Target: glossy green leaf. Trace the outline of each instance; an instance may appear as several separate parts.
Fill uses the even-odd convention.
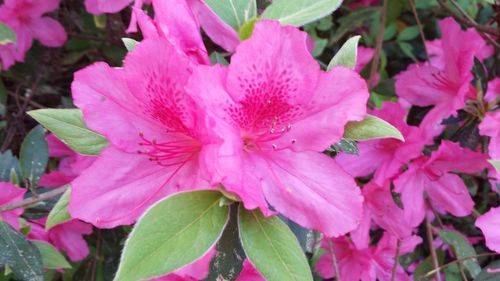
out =
[[[204,255],[219,239],[228,220],[228,206],[219,206],[219,202],[222,196],[219,192],[205,190],[179,193],[161,200],[151,207],[138,221],[126,242],[115,279],[117,281],[135,281],[159,276],[176,270]]]
[[[339,7],[342,2],[341,0],[274,0],[266,9],[262,15],[262,18],[279,20],[283,24],[287,24],[296,26],[300,26],[322,18],[332,13]]]
[[[15,43],[16,41],[16,35],[15,31],[6,25],[2,23],[0,23],[0,45],[5,45],[11,43]]]
[[[71,266],[64,256],[53,246],[43,241],[33,240],[35,241],[31,241],[38,249],[41,255],[44,268],[49,269],[56,269],[71,268]]]
[[[49,214],[46,222],[45,229],[48,230],[54,226],[70,220],[71,220],[71,217],[67,210],[68,204],[69,204],[70,194],[71,190],[69,188],[60,198],[56,204],[52,209]]]
[[[0,265],[8,265],[16,277],[21,280],[28,281],[43,281],[43,271],[42,258],[37,248],[31,243],[24,238],[21,234],[17,232],[8,224],[0,220]]]
[[[93,155],[99,154],[108,144],[107,140],[102,136],[88,129],[84,121],[83,122],[82,112],[78,109],[41,109],[37,110],[29,111],[28,114],[40,123],[75,151],[82,154]]]
[[[473,247],[471,246],[466,237],[459,233],[455,231],[449,230],[439,230],[438,233],[442,240],[447,244],[454,248],[458,259],[461,259],[469,257],[476,256],[477,254]],[[481,271],[481,269],[476,258],[464,260],[462,263],[469,272],[474,279]]]
[[[31,186],[36,186],[41,176],[45,171],[49,159],[47,143],[45,139],[45,131],[42,126],[37,126],[28,133],[22,143],[20,151],[20,165],[22,177],[28,180]]]
[[[337,66],[342,66],[354,69],[356,65],[357,59],[357,50],[359,41],[362,36],[354,36],[347,40],[335,55],[332,59],[328,65],[327,70],[331,70],[333,68]]]
[[[242,244],[247,257],[256,268],[267,281],[280,281],[285,280],[294,281],[312,281],[313,279],[311,271],[306,258],[296,237],[286,224],[277,217],[273,217],[265,218],[258,210],[252,211],[248,211],[240,206],[239,215],[239,231]]]
[[[500,160],[495,160],[492,159],[488,160],[489,163],[493,165],[498,172],[500,172]]]
[[[11,177],[13,173],[19,178],[21,173],[20,171],[20,167],[19,160],[14,156],[10,150],[8,150],[0,154],[0,181],[5,182],[10,181]]]
[[[125,37],[121,39],[126,48],[128,52],[134,51],[132,50],[137,46],[135,45],[141,43],[131,38],[127,38]]]
[[[375,116],[367,114],[364,120],[357,122],[350,122],[346,125],[344,135],[344,139],[355,140],[365,140],[385,138],[394,138],[399,140],[404,141],[404,137],[399,130],[389,123]]]
[[[205,0],[204,2],[226,23],[230,26],[237,31],[239,31],[245,22],[249,21],[257,16],[257,6],[255,0]]]
[[[407,41],[411,40],[415,38],[419,35],[419,30],[418,26],[409,26],[402,30],[398,35],[397,40],[402,41]]]

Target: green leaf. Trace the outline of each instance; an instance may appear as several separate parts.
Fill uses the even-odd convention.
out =
[[[42,126],[37,126],[30,131],[22,142],[20,150],[20,164],[22,177],[29,180],[29,184],[32,186],[36,186],[42,174],[45,172],[49,157],[48,152],[48,147],[47,143],[45,139],[45,131]]]
[[[358,43],[361,37],[362,36],[354,36],[347,40],[340,49],[335,55],[332,59],[328,65],[327,70],[331,70],[333,68],[337,66],[342,66],[354,69],[356,65],[357,59],[357,53]]]
[[[257,6],[255,0],[205,0],[205,2],[223,21],[229,25],[238,32],[240,30],[244,23],[257,16]]]
[[[6,182],[10,181],[11,177],[11,175],[14,173],[19,179],[21,174],[20,169],[19,160],[14,156],[10,150],[8,150],[3,153],[0,153],[0,181],[5,182]]]
[[[417,62],[417,59],[413,53],[413,49],[412,45],[406,42],[399,41],[398,44],[398,45],[403,53],[410,58],[415,62]]]
[[[454,248],[457,256],[457,259],[461,259],[469,257],[476,256],[477,254],[466,238],[461,234],[455,231],[449,230],[439,230],[438,233],[442,240],[447,244]],[[476,258],[468,259],[462,262],[474,279],[481,271],[481,269]]]
[[[67,208],[69,203],[70,195],[71,190],[68,188],[68,189],[60,198],[56,204],[52,209],[49,214],[46,222],[45,229],[48,230],[54,226],[70,220],[71,220],[71,217],[67,210]]]
[[[240,40],[243,41],[251,37],[252,34],[255,26],[255,24],[258,20],[258,18],[253,18],[243,24],[239,30],[238,33]]]
[[[163,275],[176,270],[194,261],[206,253],[219,239],[228,220],[228,206],[219,206],[219,201],[222,196],[219,192],[205,190],[179,193],[164,199],[154,205],[140,218],[126,242],[115,279],[117,281],[135,281]]]
[[[121,39],[126,48],[128,52],[134,51],[132,50],[137,46],[135,45],[141,43],[131,38],[127,38],[125,37]]]
[[[375,7],[370,7],[368,8],[360,8],[340,18],[338,21],[340,25],[335,31],[334,35],[330,39],[331,41],[336,42],[347,33],[352,30],[354,30],[362,26],[365,22],[373,19],[379,22],[378,14],[379,16],[379,9]]]
[[[274,0],[266,9],[262,15],[262,18],[279,20],[283,24],[287,24],[296,26],[300,26],[322,18],[332,13],[339,7],[342,2],[341,0]]]
[[[495,160],[492,159],[488,160],[489,163],[494,166],[497,171],[500,172],[500,160]]]
[[[239,227],[240,237],[245,253],[250,261],[267,281],[274,281],[289,280],[304,281],[313,280],[312,274],[306,258],[293,232],[276,216],[272,217],[266,218],[257,210],[253,211],[248,211],[240,206],[239,215]]]
[[[16,41],[16,35],[15,31],[6,25],[2,23],[0,23],[0,45],[5,45],[11,43],[15,43]]]
[[[225,57],[220,53],[216,51],[215,51],[211,53],[210,58],[211,63],[214,64],[228,65],[229,64]]]
[[[496,281],[500,280],[500,272],[497,271],[500,269],[500,260],[495,260],[497,261],[492,262],[482,269],[481,273],[473,280],[475,281]],[[496,272],[491,272],[492,270]]]
[[[84,121],[83,122],[82,112],[78,109],[40,109],[27,112],[29,115],[40,123],[75,151],[82,154],[91,155],[98,155],[108,144],[107,140],[102,136],[88,129]]]
[[[418,26],[408,26],[399,33],[397,39],[399,41],[406,41],[411,40],[415,38],[419,35],[419,30]]]
[[[359,153],[359,149],[356,142],[357,141],[342,139],[339,142],[333,145],[329,148],[328,147],[327,152],[332,152],[336,153],[343,152],[349,154],[358,155]]]
[[[42,258],[37,248],[23,237],[21,234],[17,232],[9,225],[6,222],[0,221],[0,265],[8,265],[13,272],[15,276],[22,280],[29,281],[43,281],[43,271]]]
[[[424,281],[428,281],[434,278],[435,274],[433,274],[425,278],[423,278],[426,274],[434,269],[432,258],[432,256],[428,256],[428,257],[424,259],[424,261],[420,263],[414,272],[414,280]],[[440,250],[436,251],[438,262],[439,265],[443,264],[445,256],[444,252]]]
[[[365,140],[385,138],[394,138],[399,140],[404,141],[404,137],[399,130],[389,123],[375,116],[367,114],[364,120],[357,122],[350,122],[346,125],[344,135],[344,139],[355,140]]]
[[[33,240],[35,241],[31,241],[38,249],[41,255],[44,268],[49,269],[54,269],[71,268],[71,266],[64,256],[53,246],[43,241]]]

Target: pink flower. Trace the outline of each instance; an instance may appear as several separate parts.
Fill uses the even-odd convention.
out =
[[[110,228],[133,223],[150,205],[170,194],[181,190],[209,188],[208,182],[202,180],[199,168],[199,157],[217,148],[222,139],[213,136],[210,128],[211,124],[205,122],[205,109],[197,106],[185,93],[184,86],[191,73],[192,63],[169,42],[161,38],[151,38],[145,40],[126,56],[123,68],[112,68],[104,63],[96,63],[76,73],[72,87],[74,102],[83,112],[85,121],[91,129],[102,134],[109,140],[110,144],[92,165],[73,181],[69,210],[73,217],[78,218],[103,228]]]
[[[330,240],[336,257],[340,273],[341,280],[350,281],[374,281],[378,280],[383,281],[387,281],[391,280],[392,270],[397,249],[397,239],[386,232],[376,246],[371,246],[359,247],[345,236]],[[322,243],[322,247],[325,251],[316,265],[317,272],[324,278],[332,278],[336,276],[333,267],[331,253],[328,240],[324,239]],[[422,242],[421,238],[417,236],[411,236],[401,240],[400,253],[402,255],[413,251],[416,246]],[[396,280],[400,281],[407,280],[411,280],[402,267],[398,265]]]
[[[485,136],[489,136],[490,138],[488,149],[489,154],[492,159],[500,159],[500,111],[496,111],[492,112],[485,113],[485,117],[479,126],[480,134]]]
[[[486,213],[477,219],[475,225],[480,228],[484,235],[486,240],[486,246],[493,251],[500,253],[500,207],[492,208]]]
[[[484,100],[488,102],[492,102],[499,98],[500,96],[500,78],[494,78],[493,80],[489,81],[487,87],[487,91],[485,95]]]
[[[265,281],[265,280],[261,275],[255,268],[248,259],[245,259],[243,263],[243,268],[238,277],[235,281]]]
[[[473,208],[474,203],[469,193],[467,188],[459,176],[449,172],[476,173],[487,167],[486,155],[462,148],[456,143],[448,141],[443,141],[437,151],[434,151],[430,157],[424,156],[420,157],[410,164],[408,170],[405,172],[394,181],[395,191],[402,193],[402,200],[407,221],[413,226],[418,226],[424,218],[426,209],[424,199],[424,192],[426,192],[430,201],[434,207],[450,213],[455,216],[460,217],[466,216],[470,214]]]
[[[339,154],[335,159],[347,172],[356,177],[368,176],[374,172],[374,182],[379,185],[383,185],[388,180],[390,180],[397,175],[404,164],[419,156],[425,144],[429,141],[420,128],[408,125],[405,121],[407,112],[400,104],[391,102],[385,102],[382,108],[371,111],[370,113],[390,123],[398,129],[405,138],[404,142],[399,140],[390,138],[365,141],[358,142],[359,155]]]
[[[358,46],[357,55],[357,59],[355,69],[355,71],[359,73],[372,59],[373,58],[374,50],[373,48],[364,47],[362,46]]]
[[[444,53],[442,39],[436,39],[431,41],[426,41],[425,44],[427,50],[430,58],[429,59],[430,64],[435,67],[440,69],[444,69],[446,64],[446,57]],[[477,51],[476,56],[480,61],[487,59],[493,55],[494,49],[492,46],[486,44],[486,42],[481,38],[483,45],[481,49]],[[476,33],[479,37],[479,35],[475,29],[471,29],[471,33]]]
[[[30,233],[28,234],[27,238],[31,240],[40,240],[51,244],[58,249],[65,252],[72,261],[80,261],[89,255],[89,249],[87,243],[83,237],[83,235],[88,235],[92,233],[92,226],[77,220],[71,220],[55,226],[47,231],[44,228],[46,218],[32,221]]]
[[[213,130],[226,140],[226,144],[203,160],[213,176],[212,183],[222,183],[226,190],[236,194],[248,209],[260,208],[264,214],[271,215],[267,202],[277,211],[305,227],[320,230],[329,236],[336,236],[354,229],[357,225],[361,214],[362,198],[354,181],[331,159],[320,152],[339,140],[343,134],[345,124],[349,121],[362,119],[365,113],[365,105],[368,95],[365,82],[354,72],[345,68],[336,68],[328,72],[321,72],[318,64],[312,57],[307,48],[307,34],[291,26],[281,27],[278,22],[261,21],[256,24],[252,37],[238,45],[229,67],[217,66],[197,66],[188,85],[188,91],[197,95],[197,100],[215,121]]]
[[[396,205],[391,194],[389,182],[382,186],[379,186],[371,181],[362,188],[364,199],[363,219],[357,229],[351,232],[351,237],[356,237],[356,241],[360,241],[361,245],[368,245],[370,240],[369,232],[372,225],[372,221],[382,228],[390,234],[399,238],[404,238],[410,236],[412,233],[413,229],[405,219],[403,209],[402,209]]]
[[[354,0],[347,6],[352,9],[357,9],[359,8],[373,6],[378,4],[379,2],[379,0]]]
[[[466,99],[475,98],[476,94],[474,89],[470,83],[473,77],[471,71],[473,64],[473,58],[485,45],[485,41],[480,37],[476,31],[471,28],[466,31],[462,31],[459,24],[455,22],[452,18],[447,18],[438,22],[443,35],[441,42],[441,47],[443,50],[443,62],[441,67],[427,64],[421,64],[411,65],[408,70],[398,75],[396,81],[396,91],[400,97],[417,106],[427,106],[434,105],[434,107],[427,115],[421,125],[427,127],[433,136],[441,132],[441,121],[464,107]]]
[[[108,13],[116,13],[122,10],[127,7],[134,1],[134,7],[138,9],[142,8],[143,4],[149,4],[152,0],[85,0],[84,4],[87,11],[92,14],[97,15]],[[133,12],[131,19],[127,32],[137,32],[137,21],[136,17]]]
[[[12,203],[17,202],[22,200],[27,189],[20,188],[9,182],[0,182],[0,206],[6,205]],[[19,218],[24,210],[21,208],[16,209],[4,212],[0,212],[0,220],[4,220],[13,227],[18,230],[19,228]]]
[[[17,40],[15,44],[9,44],[0,48],[0,57],[2,58],[3,68],[6,69],[12,65],[14,61],[24,61],[24,54],[28,51],[32,44],[33,39],[36,39],[44,45],[48,47],[60,47],[66,42],[67,36],[61,24],[55,20],[49,17],[44,17],[43,14],[55,10],[59,5],[60,0],[48,0],[44,1],[32,0],[5,0],[3,5],[0,6],[0,21],[10,27],[16,32]]]
[[[149,281],[190,281],[205,280],[210,272],[210,262],[217,252],[215,246],[199,259],[177,270],[173,273],[168,274],[157,278],[149,279]]]
[[[59,163],[58,169],[43,175],[39,181],[39,185],[45,187],[60,187],[69,183],[78,176],[95,161],[98,157],[77,154],[73,151],[61,141],[51,134],[46,137],[48,145],[50,157],[62,158]]]

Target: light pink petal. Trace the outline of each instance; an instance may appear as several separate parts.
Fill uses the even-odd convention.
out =
[[[444,140],[437,151],[433,152],[426,166],[430,168],[438,175],[443,174],[449,171],[454,171],[466,173],[474,173],[479,172],[489,166],[487,162],[488,156],[485,154],[475,152],[467,148],[463,148],[457,143],[446,140]]]
[[[74,178],[75,177],[69,176],[65,173],[58,171],[52,171],[54,172],[47,173],[43,175],[42,176],[39,181],[38,185],[44,187],[60,187],[71,182]]]
[[[350,236],[353,243],[357,249],[364,249],[369,247],[371,238],[370,237],[370,231],[372,223],[372,214],[370,209],[366,205],[366,198],[365,201],[365,205],[363,209],[363,213],[362,218],[360,223],[356,229],[350,232]]]
[[[147,156],[124,153],[112,147],[107,147],[91,167],[84,171],[78,178],[73,181],[69,211],[74,218],[78,218],[102,228],[112,228],[116,226],[132,224],[151,204],[171,193],[187,188],[197,187],[202,188],[207,186],[197,182],[195,163],[187,162],[181,165],[167,167],[159,165],[149,160]]]
[[[153,5],[155,13],[155,21],[163,32],[168,40],[181,51],[194,58],[200,63],[209,64],[208,56],[201,36],[199,23],[196,20],[186,0],[154,0]]]
[[[303,104],[311,99],[318,82],[319,66],[307,49],[306,43],[308,34],[290,26],[282,27],[278,21],[257,21],[251,38],[242,42],[237,48],[235,53],[232,57],[227,80],[227,89],[232,98],[238,102],[248,99],[255,99],[254,103],[258,102],[264,104],[260,99],[265,99],[276,102],[285,100],[290,105],[298,105]]]
[[[472,211],[474,203],[469,193],[467,188],[460,177],[454,174],[445,174],[436,181],[434,182],[429,182],[426,190],[433,205],[434,204],[455,216],[462,217],[469,215]]]
[[[425,46],[427,50],[429,57],[430,64],[434,67],[438,68],[439,69],[444,69],[445,62],[442,45],[441,39],[436,39],[434,40],[425,42]]]
[[[0,182],[0,206],[9,204],[15,202],[21,201],[26,193],[26,189],[21,188],[17,187],[11,183],[7,182]],[[0,213],[0,219],[4,220],[17,230],[19,228],[19,224],[18,220],[20,216],[24,210],[23,208],[19,208],[13,210]]]
[[[54,246],[62,251],[66,252],[71,261],[78,261],[82,260],[89,255],[89,249],[87,243],[83,237],[83,235],[88,235],[92,233],[92,226],[77,220],[72,220],[67,222],[57,225],[50,229],[48,234],[51,241]]]
[[[369,48],[361,46],[359,46],[357,52],[358,52],[357,57],[356,65],[355,67],[355,71],[359,73],[372,59],[373,58],[374,50],[373,48]]]
[[[243,263],[243,268],[238,277],[235,281],[265,281],[265,280],[261,275],[255,268],[247,258]]]
[[[492,159],[500,159],[500,111],[496,111],[492,112],[485,113],[485,117],[479,126],[480,134],[485,136],[489,136],[490,140],[488,148],[488,153]]]
[[[126,78],[122,69],[113,69],[104,63],[96,63],[84,69],[78,71],[72,84],[72,91],[75,104],[83,111],[85,122],[91,129],[105,136],[110,142],[119,147],[132,153],[135,153],[142,148],[139,144],[142,140],[140,133],[152,139],[161,140],[164,132],[160,125],[150,119],[143,110],[145,99],[139,101],[129,90],[125,78]]]
[[[55,158],[70,156],[76,154],[69,147],[60,140],[53,134],[48,134],[46,137],[47,142],[49,150],[49,156],[52,157],[57,157]]]
[[[362,190],[365,200],[365,206],[370,210],[371,216],[376,224],[391,234],[397,237],[402,238],[409,236],[412,232],[412,228],[409,223],[405,220],[404,211],[396,205],[390,191],[389,186],[384,186],[386,187],[379,186],[372,181],[365,185]]]
[[[129,5],[132,1],[133,0],[85,0],[85,7],[88,12],[92,14],[115,13],[120,11]]]
[[[488,82],[486,96],[485,94],[484,100],[488,102],[494,101],[496,99],[500,97],[500,78],[494,78],[494,79]]]
[[[486,213],[477,219],[475,225],[480,228],[483,233],[486,240],[486,246],[493,251],[500,253],[500,207],[490,209],[487,213]]]
[[[440,21],[439,24],[443,36],[441,41],[444,52],[445,68],[446,76],[452,81],[458,83],[469,83],[472,77],[471,71],[473,64],[473,59],[476,53],[483,48],[486,43],[472,27],[466,31],[461,30],[460,25],[450,17],[449,17]]]
[[[414,166],[400,176],[394,181],[395,191],[401,193],[401,198],[404,209],[404,216],[407,222],[413,227],[418,226],[423,220],[425,215],[424,188],[428,181],[425,175],[421,173],[419,169]]]
[[[387,155],[383,149],[379,149],[380,140],[372,140],[368,141],[358,142],[359,155],[354,155],[345,153],[341,153],[336,156],[335,159],[343,169],[353,176],[356,177],[361,177],[368,176],[378,169],[381,163],[387,160],[390,160],[389,155]]]
[[[350,121],[358,121],[362,120],[366,112],[366,103],[369,95],[365,81],[357,74],[353,71],[349,69],[341,67],[337,67],[326,73],[320,73],[319,78],[318,85],[309,104],[305,107],[307,111],[306,115],[292,124],[290,131],[277,141],[272,141],[280,148],[289,146],[296,151],[308,150],[321,151],[338,142],[342,137],[344,133],[344,126]]]
[[[264,193],[270,204],[280,213],[306,228],[319,230],[329,237],[339,236],[355,229],[360,222],[362,213],[362,196],[352,177],[346,173],[329,157],[320,153],[312,152],[295,153],[285,150],[274,154],[265,160],[268,164],[267,177],[262,181]]]
[[[63,46],[67,39],[67,35],[62,25],[57,21],[51,18],[47,17],[43,17],[41,18],[35,19],[31,28],[34,38],[38,40],[44,45],[48,47],[59,47]]]
[[[18,6],[23,4],[23,2],[27,4],[28,8],[23,7],[23,12],[29,15],[33,18],[37,18],[42,16],[44,14],[55,10],[58,8],[61,1],[59,0],[47,0],[43,1],[31,0],[23,0],[21,1],[17,0],[12,2],[16,2],[15,5]],[[10,1],[6,1],[6,2],[8,6],[9,4],[7,2],[11,2]]]
[[[210,7],[201,0],[187,0],[187,1],[196,17],[198,21],[201,25],[206,34],[217,44],[229,52],[233,52],[240,42],[239,37],[237,33],[232,27],[228,25],[214,12],[210,8]]]

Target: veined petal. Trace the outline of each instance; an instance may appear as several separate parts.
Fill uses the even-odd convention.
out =
[[[428,181],[425,175],[419,171],[417,167],[409,167],[411,168],[401,175],[394,181],[395,191],[401,193],[401,197],[404,209],[404,216],[407,222],[413,227],[418,226],[423,220],[425,216],[424,188]]]
[[[461,178],[457,175],[447,173],[439,178],[437,181],[429,182],[426,190],[433,205],[434,204],[455,216],[462,217],[469,215],[472,211],[474,203],[469,193],[467,188]]]
[[[335,237],[351,231],[357,227],[361,219],[363,198],[352,177],[345,172],[331,159],[327,156],[316,152],[306,152],[296,153],[284,150],[268,156],[265,160],[268,166],[266,176],[262,181],[264,193],[270,204],[280,213],[301,225],[307,228],[319,230],[329,237]]]

